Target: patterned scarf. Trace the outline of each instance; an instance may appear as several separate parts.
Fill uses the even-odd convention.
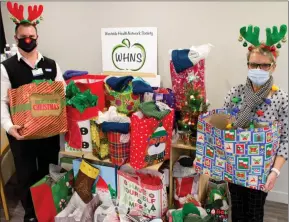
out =
[[[244,101],[242,106],[237,116],[237,119],[234,125],[237,128],[245,128],[249,126],[251,121],[252,115],[255,110],[259,105],[263,103],[265,98],[269,95],[270,92],[273,84],[273,78],[271,75],[270,78],[262,87],[258,92],[254,92],[252,85],[252,84],[249,78],[247,80],[245,88]]]

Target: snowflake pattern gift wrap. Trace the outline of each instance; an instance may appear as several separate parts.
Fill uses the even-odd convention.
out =
[[[140,169],[152,165],[156,164],[165,160],[169,159],[170,155],[170,151],[171,145],[173,124],[174,114],[174,110],[171,110],[169,114],[168,114],[160,120],[158,120],[152,117],[148,118],[146,117],[140,118],[135,114],[132,115],[131,120],[131,135],[130,158],[130,165],[136,169]]]
[[[67,131],[67,120],[65,102],[65,97],[64,86],[62,82],[58,82],[38,80],[30,84],[23,85],[16,89],[9,89],[8,91],[10,110],[13,124],[16,125],[23,126],[18,132],[27,139],[37,139],[50,137]]]
[[[199,117],[198,128],[196,158],[195,163],[196,170],[211,177],[216,180],[223,180],[246,187],[259,190],[263,190],[268,175],[274,161],[277,150],[279,146],[280,132],[280,124],[277,122],[261,122],[266,125],[262,127],[251,129],[221,130],[211,125],[209,119],[212,115],[224,113],[227,114],[228,111],[219,109],[220,110],[214,110]]]

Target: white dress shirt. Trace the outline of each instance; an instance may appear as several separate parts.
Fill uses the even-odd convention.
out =
[[[9,130],[13,125],[10,114],[9,110],[9,106],[8,89],[12,88],[11,87],[11,84],[8,75],[7,71],[3,64],[1,64],[1,126],[8,132]],[[22,56],[18,51],[17,53],[18,60],[19,62],[21,58],[27,65],[34,69],[37,65],[41,59],[44,60],[44,58],[38,51],[38,57],[36,62],[34,66],[31,65],[27,59]],[[56,63],[57,70],[57,74],[55,80],[56,81],[64,81],[59,65]]]

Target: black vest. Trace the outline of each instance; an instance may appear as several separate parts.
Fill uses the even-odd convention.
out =
[[[9,79],[11,84],[11,88],[15,89],[23,85],[31,83],[34,80],[44,79],[49,80],[55,80],[57,73],[57,69],[55,61],[45,57],[38,62],[37,67],[38,68],[42,68],[43,72],[43,75],[37,76],[33,76],[32,72],[33,68],[32,68],[21,59],[18,62],[18,58],[16,54],[10,58],[2,62],[7,71]]]

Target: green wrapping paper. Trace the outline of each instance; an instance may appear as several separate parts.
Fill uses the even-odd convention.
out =
[[[76,86],[74,81],[69,81],[71,82],[67,85],[66,92],[66,97],[67,101],[66,105],[69,106],[71,106],[75,108],[80,112],[83,113],[87,108],[94,107],[97,105],[98,98],[95,94],[94,96],[89,89],[83,92],[81,92],[79,88]]]

